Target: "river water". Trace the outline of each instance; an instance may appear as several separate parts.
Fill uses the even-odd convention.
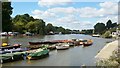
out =
[[[76,34],[68,34],[64,35],[50,35],[42,36],[26,37],[10,37],[6,39],[8,40],[3,40],[3,42],[7,41],[11,44],[19,43],[22,44],[22,47],[27,46],[28,46],[28,42],[30,41],[34,41],[49,40],[55,40],[70,39],[92,39],[94,41],[93,45],[88,47],[84,47],[80,46],[70,47],[70,49],[66,50],[56,50],[50,51],[49,55],[50,53],[49,57],[37,60],[22,60],[8,63],[4,63],[3,66],[80,66],[84,64],[84,65],[89,66],[95,66],[95,61],[96,59],[94,58],[101,49],[105,46],[106,42],[111,41],[113,41],[113,39],[108,39],[93,37],[88,35]]]

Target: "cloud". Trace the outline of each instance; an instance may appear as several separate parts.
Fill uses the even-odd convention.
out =
[[[80,9],[79,8],[80,17],[95,17],[99,15],[97,12],[99,11],[95,8],[89,7],[85,7]]]
[[[43,19],[47,19],[47,18],[51,19],[52,18],[56,18],[57,16],[53,13],[47,11],[35,10],[33,12],[32,10],[33,16],[34,18]]]
[[[98,10],[98,13],[105,15],[111,15],[118,14],[118,3],[114,2],[106,2],[98,4],[102,7],[100,8],[102,9]]]
[[[50,12],[58,13],[71,14],[76,13],[77,9],[76,9],[73,7],[66,7],[68,8],[62,7],[57,7],[53,8],[47,10]]]
[[[76,19],[74,15],[69,15],[67,16],[56,19],[56,21],[54,22],[61,23],[75,23],[80,21]]]
[[[99,4],[100,8],[100,9],[95,8],[91,7],[86,7],[82,8],[79,10],[80,14],[80,17],[89,17],[87,18],[92,17],[102,17],[110,15],[117,15],[118,13],[118,4],[114,2],[104,2]]]
[[[80,8],[82,7],[78,8],[79,7],[75,8],[74,6],[70,7],[65,7],[61,6],[63,7],[58,6],[60,7],[56,6],[58,7],[47,8],[47,10],[36,10],[32,11],[33,16],[34,18],[43,19],[45,22],[50,23],[51,23],[56,26],[62,26],[67,28],[76,29],[74,28],[78,29],[93,28],[93,27],[97,22],[101,22],[106,23],[110,18],[113,22],[117,22],[118,20],[118,15],[117,17],[118,11],[118,4],[115,2],[105,2],[97,4],[99,5],[99,8],[93,7],[84,7]],[[63,0],[59,0],[60,2],[57,1],[57,2],[53,3],[54,2],[48,2],[52,4],[47,4],[45,5],[44,3],[46,3],[47,0],[40,0],[39,2],[43,4],[39,4],[39,5],[46,6],[50,6],[61,5],[60,3],[62,3]],[[90,22],[90,19],[93,20],[95,19],[96,18],[96,20],[95,20],[93,24],[93,21]],[[69,0],[64,0],[65,1],[71,1]],[[56,3],[58,2],[60,4],[58,4]],[[56,0],[51,0],[54,1],[56,1]],[[84,19],[86,20],[81,20]],[[48,0],[50,1],[52,1],[50,0]],[[43,3],[41,2],[45,2]]]
[[[107,24],[105,23],[109,20],[111,20],[113,23],[118,22],[118,16],[106,16],[108,17],[103,17],[98,20],[97,22],[101,22]]]
[[[78,15],[79,13],[80,17],[90,18],[97,17],[102,17],[110,15],[117,15],[118,13],[118,4],[115,2],[104,2],[99,4],[100,8],[98,9],[99,8],[89,7],[78,8],[70,7],[56,7],[47,9],[46,12],[50,14],[51,15],[50,13],[52,13],[53,16],[53,12],[55,14],[65,14],[63,15],[72,14],[77,14]],[[37,14],[36,15],[40,13],[44,13],[37,10],[33,11]],[[63,0],[59,0],[60,2]],[[39,0],[41,1],[43,0]],[[55,0],[51,0],[53,1]],[[45,1],[46,3],[46,0]]]
[[[71,0],[39,0],[38,5],[46,7],[56,6],[57,5],[65,5],[73,1]]]

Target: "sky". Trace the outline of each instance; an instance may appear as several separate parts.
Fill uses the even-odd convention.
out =
[[[118,3],[116,2],[107,1],[103,2],[78,2],[71,0],[38,0],[40,1],[30,2],[12,2],[13,12],[12,17],[14,17],[19,14],[21,15],[27,13],[31,16],[33,16],[33,17],[38,19],[42,19],[47,23],[45,24],[51,23],[55,26],[61,26],[67,29],[67,28],[70,29],[80,30],[85,29],[93,29],[95,24],[99,22],[105,23],[110,19],[111,19],[113,23],[118,21]]]

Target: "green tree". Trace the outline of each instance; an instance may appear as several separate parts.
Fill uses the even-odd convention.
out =
[[[118,30],[120,30],[120,24],[116,25],[118,26]]]
[[[2,2],[2,31],[8,32],[12,30],[12,20],[10,15],[12,14],[12,10],[13,8],[11,6],[11,2]]]
[[[13,28],[15,28],[12,30],[18,32],[23,33],[24,24],[20,21],[18,21],[15,23]]]
[[[112,21],[110,20],[108,20],[106,24],[106,28],[109,29],[112,27]]]
[[[65,34],[70,34],[71,32],[71,30],[69,29],[65,29]]]
[[[55,32],[56,29],[55,28],[51,23],[48,23],[46,27],[46,32],[49,33],[51,31]]]
[[[38,20],[34,21],[36,26],[36,28],[35,28],[38,34],[45,35],[45,22],[41,19],[36,19]]]
[[[106,28],[104,23],[98,23],[94,26],[95,32],[96,33],[102,34]]]
[[[34,22],[33,21],[29,22],[26,26],[25,24],[25,27],[29,33],[30,32],[35,33],[36,31],[36,25],[38,25]]]
[[[16,15],[15,18],[12,19],[13,26],[14,28],[13,28],[13,31],[17,31],[21,33],[23,33],[27,31],[31,31],[31,27],[30,27],[30,29],[28,27],[31,26],[31,23],[30,22],[36,20],[31,16],[29,14],[23,14],[23,15]],[[32,29],[32,32],[34,29]],[[29,22],[30,24],[28,24]],[[21,31],[20,29],[22,29]],[[28,25],[27,25],[28,24]],[[29,26],[28,25],[29,25]],[[27,26],[28,26],[28,27]]]
[[[113,23],[111,27],[113,27],[111,28],[117,27],[117,23]]]
[[[31,15],[30,17],[29,14],[25,14],[23,15],[16,15],[15,18],[14,17],[12,22],[15,23],[18,21],[20,21],[24,23],[25,26],[28,22],[33,21],[34,21],[34,19]]]
[[[112,36],[111,37],[111,32],[110,31],[106,31],[103,35],[104,38],[111,38]]]
[[[58,27],[57,31],[59,32],[63,32],[61,33],[65,34],[65,28],[61,27]]]

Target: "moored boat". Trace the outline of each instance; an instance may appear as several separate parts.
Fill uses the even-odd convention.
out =
[[[31,50],[33,49],[37,49],[43,47],[43,45],[30,45],[26,47]]]
[[[42,41],[38,42],[29,42],[30,45],[35,45],[46,44],[55,44],[57,42],[45,41]]]
[[[0,54],[12,53],[11,52],[13,53],[14,52],[20,52],[28,50],[27,48],[23,48],[19,47],[22,45],[20,44],[15,44],[12,46],[0,47]]]
[[[30,45],[34,45],[47,44],[52,44],[61,43],[65,43],[74,42],[71,40],[54,40],[50,41],[45,41],[33,42],[29,42]]]
[[[4,50],[7,49],[11,49],[16,48],[14,49],[19,48],[20,48],[21,44],[13,44],[15,45],[3,46],[5,47],[0,47],[0,49]],[[7,45],[6,43],[5,45]]]
[[[47,48],[47,49],[52,50],[56,49],[56,45],[55,44],[53,45],[49,45]]]
[[[2,54],[0,56],[0,60],[1,64],[4,63],[13,61],[12,60],[12,56],[14,55],[10,54]]]
[[[69,45],[67,44],[60,44],[57,46],[56,47],[57,50],[62,50],[69,49]]]
[[[75,45],[74,42],[71,42],[67,44],[70,46],[74,46]]]
[[[93,34],[92,37],[100,37],[100,35],[98,34]]]
[[[49,54],[49,50],[45,50],[41,49],[40,50],[35,52],[28,55],[27,58],[30,60],[34,60],[43,58],[48,56]]]
[[[8,53],[0,55],[0,59],[1,63],[12,62],[13,61],[22,60],[23,58],[23,54],[25,53],[21,52],[18,52],[14,53]]]
[[[5,47],[10,45],[7,43],[2,43],[2,47]]]
[[[83,46],[89,46],[93,44],[93,40],[85,40],[83,44]]]

